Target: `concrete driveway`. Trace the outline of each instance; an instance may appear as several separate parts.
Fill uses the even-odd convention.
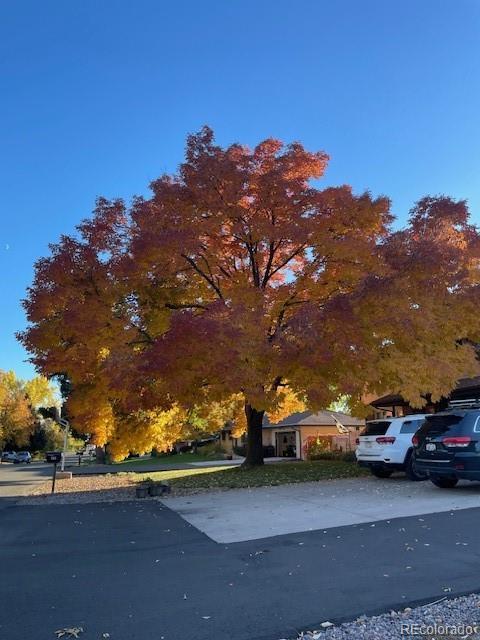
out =
[[[401,475],[384,480],[369,478],[343,479],[339,480],[230,491],[164,499],[164,504],[176,512],[188,522],[217,542],[222,543],[239,542],[286,534],[318,530],[403,517],[465,509],[480,506],[480,483],[465,482],[450,490],[436,488],[431,482],[411,482]]]

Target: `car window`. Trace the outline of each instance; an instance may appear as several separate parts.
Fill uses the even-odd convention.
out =
[[[423,435],[436,436],[441,435],[447,432],[454,433],[461,429],[462,421],[466,418],[465,414],[452,414],[440,414],[429,416],[426,418],[424,423],[421,428],[421,432]]]
[[[388,429],[391,424],[391,421],[376,421],[372,422],[367,422],[365,428],[361,434],[365,436],[376,436],[385,435]]]
[[[402,423],[400,430],[400,434],[414,434],[419,429],[423,422],[423,419],[417,419],[413,420],[409,420]]]

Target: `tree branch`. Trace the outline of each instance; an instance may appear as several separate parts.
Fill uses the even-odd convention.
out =
[[[259,287],[260,285],[260,279],[257,262],[256,261],[255,254],[253,246],[250,242],[245,242],[245,245],[249,254],[250,259],[250,263],[254,285],[254,286]]]
[[[299,294],[296,292],[285,301],[280,309],[274,324],[270,329],[268,335],[268,339],[271,343],[275,337],[279,329],[282,325],[286,312],[289,307],[301,304],[308,302],[308,300],[295,300],[295,297]]]
[[[167,303],[166,302],[165,307],[172,310],[189,309],[194,308],[206,310],[208,308],[207,307],[201,304],[195,303],[183,303],[185,304],[177,303],[179,304],[171,303]]]
[[[220,299],[224,300],[222,293],[220,289],[213,279],[208,276],[202,269],[200,269],[193,259],[186,255],[182,253],[181,255],[192,267],[214,290],[216,292]]]
[[[270,278],[274,275],[284,267],[295,257],[299,254],[305,249],[307,245],[303,244],[299,247],[277,266],[271,271],[269,278]]]
[[[271,240],[269,244],[269,255],[267,263],[261,285],[264,289],[270,278],[270,272],[273,262],[276,250],[275,243]],[[278,247],[280,245],[277,245],[277,249]]]
[[[272,384],[272,390],[276,391],[277,390],[279,386],[287,386],[283,384],[282,383],[282,376],[277,376],[274,380]]]

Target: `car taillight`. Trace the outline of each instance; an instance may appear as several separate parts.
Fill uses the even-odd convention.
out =
[[[411,441],[413,446],[415,446],[415,447],[419,445],[419,439],[417,435],[416,434],[412,437]]]
[[[458,436],[456,437],[443,437],[441,440],[442,444],[448,447],[467,447],[470,443],[472,439],[468,436]]]
[[[395,437],[387,436],[381,436],[383,437],[378,437],[376,438],[376,442],[379,444],[393,444],[395,441]]]

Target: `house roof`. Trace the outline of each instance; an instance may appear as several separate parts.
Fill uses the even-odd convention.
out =
[[[480,376],[469,378],[463,378],[459,380],[454,391],[459,391],[476,388],[480,389]]]
[[[270,423],[267,417],[264,419],[263,428],[277,428],[303,426],[336,426],[336,419],[341,425],[355,427],[364,425],[365,421],[340,412],[324,410],[315,413],[309,411],[291,414],[284,419],[276,423]]]
[[[480,376],[469,378],[463,378],[459,379],[455,387],[451,392],[449,397],[452,399],[461,399],[472,396],[473,393],[477,397],[480,393]],[[370,404],[376,408],[384,408],[394,406],[408,406],[409,403],[399,394],[388,394],[372,401]]]
[[[404,400],[402,396],[397,394],[389,394],[376,399],[369,404],[377,408],[388,407],[395,405],[396,406],[407,406],[408,402]]]

